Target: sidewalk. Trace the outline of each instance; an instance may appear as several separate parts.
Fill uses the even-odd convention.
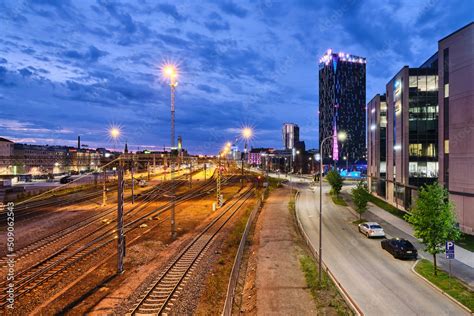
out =
[[[257,314],[262,315],[316,315],[316,306],[307,287],[304,275],[300,267],[296,245],[296,233],[288,206],[290,198],[290,189],[282,188],[274,191],[265,203],[257,222],[261,228],[259,232],[259,244],[257,252],[256,284],[257,294]]]
[[[382,225],[386,232],[387,238],[396,237],[401,237],[410,240],[418,250],[419,255],[424,258],[433,261],[432,255],[424,251],[423,252],[424,246],[419,240],[414,237],[414,232],[412,226],[404,220],[394,215],[371,203],[369,203],[368,210],[363,216],[366,220],[375,221]],[[456,245],[455,250],[456,259],[451,261],[452,271],[453,275],[460,279],[472,288],[474,288],[474,253]],[[445,259],[444,253],[437,255],[437,260],[440,267],[446,271],[449,269],[449,260]],[[346,189],[342,193],[351,206],[351,203],[349,193]]]

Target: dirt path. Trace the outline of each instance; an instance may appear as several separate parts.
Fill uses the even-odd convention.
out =
[[[266,201],[257,222],[258,233],[255,238],[258,238],[256,252],[251,255],[256,256],[256,277],[255,282],[257,315],[316,315],[316,306],[307,287],[304,275],[301,269],[298,257],[299,249],[297,235],[291,214],[288,208],[290,197],[290,189],[282,188],[274,191]],[[254,314],[254,310],[249,313]]]

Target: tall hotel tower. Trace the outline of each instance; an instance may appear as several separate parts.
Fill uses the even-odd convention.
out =
[[[319,137],[320,141],[327,137],[336,135],[339,131],[343,131],[347,133],[348,138],[345,143],[331,142],[326,142],[322,149],[323,157],[331,157],[331,160],[340,161],[347,158],[351,164],[365,159],[366,152],[365,148],[366,136],[365,112],[366,94],[366,59],[361,57],[356,56],[341,52],[334,54],[330,48],[326,53],[319,61]]]

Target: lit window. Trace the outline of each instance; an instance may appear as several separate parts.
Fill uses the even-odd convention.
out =
[[[426,76],[418,76],[418,90],[421,91],[427,91]]]
[[[450,139],[444,141],[444,152],[445,154],[449,154],[449,140]]]
[[[447,98],[449,97],[449,83],[448,83],[444,85],[444,97]]]

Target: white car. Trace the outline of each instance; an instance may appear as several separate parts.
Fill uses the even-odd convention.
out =
[[[366,235],[368,238],[373,237],[385,237],[385,234],[383,229],[378,223],[374,222],[365,222],[358,225],[359,232]]]

